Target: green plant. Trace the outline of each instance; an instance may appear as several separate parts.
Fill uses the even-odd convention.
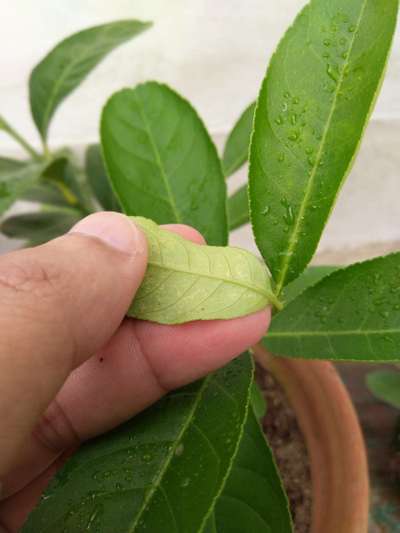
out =
[[[26,238],[32,244],[52,237],[100,204],[109,209],[120,208],[129,215],[149,218],[158,223],[176,222],[189,224],[201,231],[211,246],[226,247],[229,229],[251,220],[255,240],[272,277],[271,286],[262,266],[253,257],[258,292],[247,286],[233,287],[231,281],[253,272],[245,252],[216,248],[202,254],[181,241],[165,235],[152,223],[138,219],[152,240],[159,242],[163,261],[154,259],[144,284],[164,284],[155,301],[149,300],[144,289],[143,301],[132,305],[133,314],[169,323],[199,318],[227,318],[220,301],[232,298],[231,316],[238,316],[265,303],[254,302],[259,296],[276,304],[271,327],[262,343],[274,353],[292,357],[374,361],[399,360],[400,316],[400,252],[343,268],[306,269],[353,160],[381,83],[396,22],[398,0],[313,0],[302,11],[283,38],[271,60],[256,104],[249,105],[228,138],[221,161],[204,125],[190,104],[167,86],[152,82],[115,93],[105,105],[101,120],[101,143],[105,166],[98,145],[88,147],[84,169],[80,169],[71,152],[65,149],[52,153],[47,146],[47,130],[56,106],[110,48],[109,30],[87,30],[68,39],[53,50],[33,72],[30,83],[32,112],[45,146],[40,155],[3,120],[0,126],[22,144],[32,158],[29,162],[1,159],[0,172],[3,211],[20,197],[35,199],[43,205],[41,212],[6,218],[1,230],[8,235]],[[167,532],[288,532],[292,529],[287,502],[270,452],[254,414],[263,412],[254,389],[251,357],[244,353],[235,362],[202,380],[169,395],[152,408],[108,434],[87,443],[65,464],[26,523],[23,532],[132,531]],[[227,200],[225,178],[246,162],[251,129],[249,184]],[[59,65],[68,65],[81,45],[92,51],[68,82]],[[114,45],[146,28],[139,22],[122,23],[111,32]],[[204,304],[183,306],[181,289],[191,291],[198,282],[203,288]],[[189,247],[197,263],[190,266],[178,254]],[[172,315],[156,311],[159,303],[177,307]],[[180,263],[171,276],[164,272],[173,269],[174,261]],[[222,279],[211,279],[214,270]],[[107,35],[103,47],[97,41]],[[42,98],[43,91],[53,98]]]

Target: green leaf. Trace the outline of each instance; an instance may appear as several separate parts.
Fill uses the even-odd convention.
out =
[[[107,169],[114,189],[125,212],[130,215],[141,215],[152,219],[159,223],[182,223],[191,225],[201,232],[209,244],[224,245],[227,241],[226,200],[226,186],[217,152],[204,125],[195,111],[188,102],[168,87],[154,82],[150,82],[131,89],[123,90],[113,95],[104,108],[101,123],[101,141]]]
[[[249,221],[248,187],[246,183],[238,189],[235,193],[228,198],[228,202],[227,206],[228,212],[229,229],[231,231],[245,224]]]
[[[367,385],[370,391],[379,399],[391,405],[396,408],[400,409],[400,371],[379,370],[379,371],[370,372],[367,376]]]
[[[26,166],[27,162],[22,160],[12,159],[10,158],[0,157],[0,181],[6,178],[9,173],[22,168],[24,166]]]
[[[250,399],[253,410],[255,415],[257,419],[261,419],[265,416],[267,408],[266,400],[259,386],[254,379],[251,388],[251,395]]]
[[[246,354],[224,368],[201,381],[172,393],[148,410],[109,434],[93,440],[82,446],[57,475],[23,529],[23,533],[76,533],[81,531],[153,533],[179,532],[198,533],[212,511],[215,501],[223,487],[237,451],[247,413],[252,370],[251,360]]]
[[[87,147],[85,155],[85,168],[89,183],[97,199],[102,207],[107,210],[114,211],[121,211],[120,205],[112,189],[104,164],[101,153],[100,146],[96,144]]]
[[[7,236],[13,238],[27,240],[31,246],[37,245],[46,242],[67,232],[83,216],[80,212],[74,209],[61,209],[54,208],[43,211],[23,214],[9,217],[0,224],[0,231]]]
[[[54,48],[46,56],[32,71],[29,82],[30,100],[32,116],[43,140],[46,141],[50,121],[57,107],[86,77],[106,55],[118,46],[134,37],[150,27],[151,23],[134,20],[121,20],[86,29],[70,36],[61,42]]]
[[[23,194],[37,183],[42,173],[46,167],[46,163],[37,163],[29,162],[26,164],[20,165],[16,165],[14,169],[4,172],[0,172],[0,215],[5,211],[19,198],[23,196]]]
[[[70,204],[65,196],[62,188],[55,182],[47,180],[42,180],[36,184],[22,195],[22,199],[37,203],[57,206],[64,207],[68,207]]]
[[[349,171],[381,83],[396,23],[399,0],[313,0],[302,11],[281,41],[272,59],[258,99],[251,147],[249,180],[251,216],[256,242],[276,281],[278,294],[284,285],[298,276],[305,268],[313,255],[340,188]]]
[[[297,278],[286,286],[282,293],[282,299],[286,305],[293,300],[307,288],[314,285],[327,275],[338,269],[338,267],[332,266],[313,266],[309,267]]]
[[[225,487],[218,501],[213,515],[210,519],[205,533],[292,533],[292,526],[287,499],[272,454],[253,412],[249,411],[249,413],[240,447]]]
[[[274,353],[287,356],[339,360],[393,361],[400,359],[400,252],[378,258],[335,271],[302,293],[273,318],[270,329],[264,340],[265,346]]]
[[[269,283],[268,271],[262,261],[245,250],[231,247],[217,247],[196,244],[183,238],[175,233],[161,229],[152,221],[138,217],[131,217],[146,234],[149,251],[148,265],[145,277],[128,312],[129,316],[161,323],[174,324],[197,320],[225,319],[243,316],[264,308],[274,299]]]
[[[222,163],[224,174],[227,177],[231,175],[237,170],[247,161],[251,136],[255,106],[255,102],[252,102],[244,111],[235,124],[227,139],[224,149]]]

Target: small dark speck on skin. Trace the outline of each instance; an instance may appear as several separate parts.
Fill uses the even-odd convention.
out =
[[[102,357],[99,358],[100,363],[102,363],[104,360],[104,358]]]

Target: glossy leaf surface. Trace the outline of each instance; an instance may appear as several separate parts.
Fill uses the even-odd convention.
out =
[[[231,175],[243,165],[247,161],[250,143],[250,139],[253,125],[253,121],[255,106],[255,102],[252,102],[245,110],[239,118],[229,135],[224,148],[222,163],[224,174],[227,178]]]
[[[288,503],[272,454],[253,412],[249,411],[240,447],[225,487],[218,501],[213,515],[210,519],[205,533],[292,533],[292,527]]]
[[[228,210],[228,214],[229,230],[233,230],[245,224],[249,221],[249,213],[248,190],[247,184],[242,186],[229,197],[227,206]]]
[[[82,531],[105,533],[127,532],[134,533],[162,533],[178,531],[188,533],[196,533],[201,530],[225,482],[238,447],[247,413],[252,372],[252,364],[248,355],[243,355],[223,369],[198,382],[172,393],[142,414],[113,431],[83,445],[57,475],[23,529],[23,533],[76,533]]]
[[[128,312],[129,316],[162,323],[173,324],[197,320],[225,319],[243,316],[264,308],[270,303],[273,296],[269,283],[269,275],[263,262],[245,250],[231,247],[218,247],[199,245],[187,240],[176,234],[159,228],[153,221],[139,217],[132,218],[143,230],[147,238],[149,251],[148,266],[145,277]]]
[[[112,189],[104,164],[101,153],[100,146],[95,144],[88,146],[85,155],[85,170],[90,185],[96,197],[100,204],[105,210],[116,211],[121,211],[120,205]]]
[[[399,409],[400,409],[400,371],[392,370],[380,370],[372,372],[367,375],[367,385],[371,392],[379,399]]]
[[[338,269],[338,267],[322,265],[324,266],[310,266],[297,278],[286,286],[282,294],[282,298],[286,306],[291,300],[293,300],[307,288],[312,286],[334,271]]]
[[[283,38],[271,60],[258,100],[250,157],[250,200],[253,229],[257,244],[270,269],[277,286],[277,292],[302,272],[312,257],[341,185],[349,170],[381,83],[396,23],[398,0],[313,0],[302,11]]]
[[[286,356],[340,360],[364,360],[369,361],[400,360],[400,252],[337,270],[306,290],[288,304],[281,312],[274,316],[268,333],[264,340],[265,346],[274,353]]]
[[[226,198],[226,186],[217,152],[200,118],[188,102],[165,85],[150,82],[131,89],[123,90],[113,95],[103,110],[101,125],[102,146],[107,169],[115,191],[125,212],[130,215],[141,215],[152,219],[159,223],[183,223],[191,225],[201,232],[209,244],[222,245],[227,243]]]
[[[107,54],[120,45],[147,29],[151,24],[147,22],[142,22],[135,20],[123,20],[109,23],[84,30],[72,35],[61,42],[34,68],[31,74],[29,84],[31,110],[34,121],[43,139],[46,140],[50,121],[57,107],[86,77],[90,72]]]

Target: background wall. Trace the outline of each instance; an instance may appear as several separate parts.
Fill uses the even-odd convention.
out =
[[[170,84],[190,100],[204,119],[218,144],[223,144],[226,134],[241,111],[256,95],[269,58],[283,32],[305,2],[301,0],[167,0],[38,0],[0,0],[0,112],[36,146],[38,139],[29,114],[26,83],[32,66],[61,38],[88,26],[127,17],[154,21],[153,28],[113,53],[91,74],[82,87],[67,100],[57,113],[50,130],[50,145],[74,144],[78,147],[97,139],[98,117],[104,101],[114,90],[150,79],[156,79]],[[323,251],[374,242],[391,242],[400,236],[400,210],[397,206],[400,190],[400,31],[398,29],[384,85],[363,143],[360,155],[340,198],[320,247]],[[0,132],[0,153],[17,154],[17,149],[11,140]],[[239,230],[234,236],[234,242],[249,243],[248,231]],[[242,172],[233,182],[233,186],[245,178]]]

